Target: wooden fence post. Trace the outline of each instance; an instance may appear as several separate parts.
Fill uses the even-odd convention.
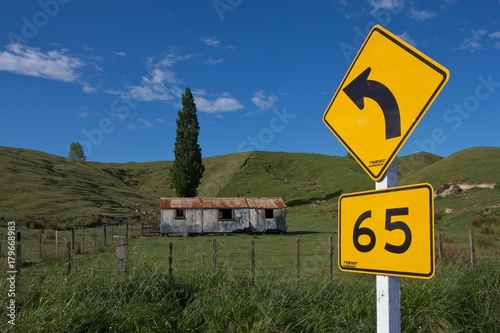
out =
[[[296,281],[299,285],[300,281],[300,240],[298,239],[296,239]]]
[[[217,270],[217,240],[213,238],[212,243],[213,250],[212,257],[213,269],[215,273]]]
[[[85,242],[85,227],[83,227],[82,230],[82,246],[81,253],[84,253],[85,245],[84,246]]]
[[[71,268],[72,264],[71,259],[71,242],[69,241],[67,241],[66,246],[67,264],[67,273],[68,275],[71,274]]]
[[[43,258],[42,243],[42,230],[40,230],[39,233],[39,261],[41,262]]]
[[[97,240],[96,229],[94,226],[93,230],[94,246],[94,252],[97,247]]]
[[[0,257],[2,257],[2,247],[3,237],[3,233],[0,233]]]
[[[251,244],[251,283],[252,287],[254,286],[255,282],[255,243],[252,239]]]
[[[75,233],[74,226],[71,230],[71,249],[74,253],[75,249]]]
[[[470,250],[470,254],[471,266],[474,267],[475,265],[475,244],[474,237],[474,233],[472,230],[469,232]]]
[[[331,235],[328,239],[328,243],[329,245],[328,249],[329,257],[329,279],[332,280],[333,280],[333,245],[332,238]]]
[[[172,256],[173,250],[173,242],[171,241],[169,241],[169,249],[168,266],[168,274],[171,276],[173,272],[173,266],[172,268],[173,258],[173,254]]]
[[[129,239],[129,225],[127,221],[125,228],[126,226],[125,234],[125,238],[128,239]]]
[[[16,240],[17,238],[16,247],[16,276],[18,276],[20,275],[21,267],[21,261],[22,257],[21,254],[22,246],[21,237],[21,233],[19,230],[16,234]]]
[[[107,237],[106,231],[107,233],[107,227],[105,224],[103,227],[103,243],[105,248],[107,245],[107,239],[106,235]]]
[[[125,281],[126,273],[126,263],[128,256],[127,240],[124,238],[119,238],[117,242],[116,250],[117,260],[117,274],[122,281],[122,282]]]
[[[59,231],[55,230],[55,240],[56,252],[55,250],[56,254],[56,258],[58,255],[58,232]]]
[[[438,244],[437,259],[438,263],[442,263],[443,259],[443,249],[442,236],[440,233],[438,236]]]

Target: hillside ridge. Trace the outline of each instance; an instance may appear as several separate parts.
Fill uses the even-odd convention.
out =
[[[39,220],[44,223],[63,224],[79,224],[102,223],[104,218],[112,222],[141,219],[141,212],[158,212],[159,197],[175,197],[175,192],[170,183],[169,169],[172,161],[129,163],[80,162],[38,151],[0,146],[0,168],[3,172],[0,187],[0,219],[15,219],[20,221]],[[374,184],[352,158],[308,153],[296,153],[253,151],[205,158],[203,160],[206,170],[199,188],[199,196],[281,196],[289,207],[325,202],[334,202],[341,194],[374,189]],[[400,185],[423,182],[430,182],[436,190],[443,184],[455,181],[500,183],[500,148],[490,147],[477,147],[458,152],[445,158],[424,152],[398,158],[398,172]]]

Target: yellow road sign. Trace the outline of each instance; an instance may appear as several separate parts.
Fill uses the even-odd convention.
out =
[[[407,186],[394,187],[385,189],[353,193],[343,195],[339,198],[338,233],[338,262],[340,270],[353,272],[430,279],[435,273],[434,224],[434,203],[433,198],[434,192],[430,184],[423,183]]]
[[[410,45],[380,26],[374,26],[370,32],[333,97],[324,114],[323,121],[374,181],[382,178],[386,170],[449,78],[448,70]]]

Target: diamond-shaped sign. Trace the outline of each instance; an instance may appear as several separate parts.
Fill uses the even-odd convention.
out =
[[[383,177],[387,169],[449,78],[448,70],[407,43],[382,27],[377,25],[372,28],[328,106],[323,117],[324,122],[373,180],[377,181]]]

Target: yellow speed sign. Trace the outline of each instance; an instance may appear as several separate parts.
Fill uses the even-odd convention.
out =
[[[434,275],[435,269],[434,230],[434,193],[431,185],[426,183],[384,189],[346,194],[339,197],[338,232],[339,243],[338,258],[339,268],[344,271],[429,279]]]

